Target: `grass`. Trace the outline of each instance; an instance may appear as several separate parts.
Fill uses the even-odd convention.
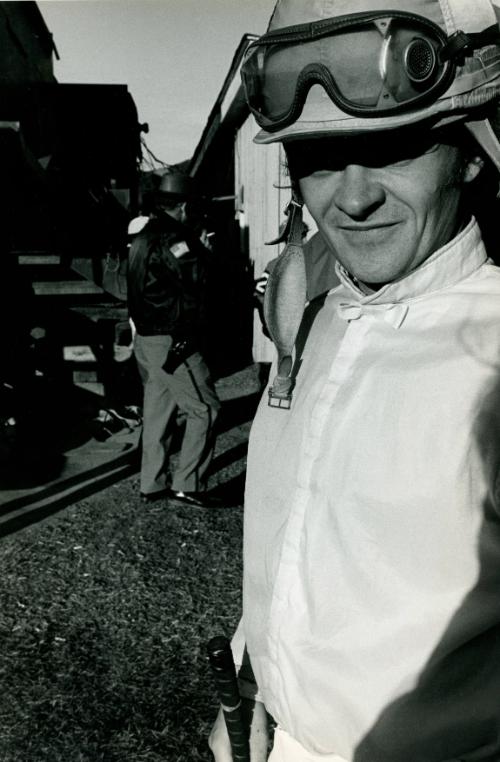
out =
[[[205,653],[206,643],[214,634],[232,634],[240,614],[242,508],[240,474],[228,455],[233,447],[240,453],[248,432],[247,422],[219,437],[220,471],[213,478],[213,486],[226,496],[225,508],[211,511],[157,503],[144,506],[137,501],[138,480],[135,476],[77,504],[47,522],[0,541],[0,762],[191,762],[211,760],[206,738],[217,711],[217,700]]]

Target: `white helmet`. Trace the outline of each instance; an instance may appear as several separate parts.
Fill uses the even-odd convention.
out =
[[[489,0],[278,0],[266,34],[250,45],[241,71],[249,105],[262,129],[255,139],[257,144],[334,134],[349,134],[394,129],[426,120],[433,128],[461,118],[500,170],[500,148],[484,109],[500,97],[500,10]]]

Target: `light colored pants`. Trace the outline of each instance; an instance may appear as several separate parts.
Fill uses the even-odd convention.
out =
[[[269,762],[349,762],[340,756],[335,754],[322,755],[313,754],[309,752],[287,733],[280,728],[276,728],[274,736],[274,743],[272,751],[269,757]]]
[[[166,335],[144,336],[136,334],[134,340],[134,350],[144,390],[141,478],[141,493],[149,494],[163,490],[167,485],[168,459],[172,436],[171,422],[177,408],[185,415],[186,425],[176,470],[172,477],[172,489],[185,491],[200,491],[206,487],[205,477],[212,457],[214,444],[214,424],[221,407],[207,367],[199,353],[194,353],[171,374],[166,373],[162,368],[172,344],[172,338]]]

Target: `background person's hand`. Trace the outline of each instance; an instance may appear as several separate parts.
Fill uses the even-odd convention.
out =
[[[268,746],[269,736],[268,717],[264,705],[260,702],[251,701],[246,699],[242,699],[242,707],[245,721],[250,730],[250,756],[251,762],[266,762],[268,755]],[[228,734],[222,709],[220,709],[208,740],[208,744],[216,762],[233,762]]]

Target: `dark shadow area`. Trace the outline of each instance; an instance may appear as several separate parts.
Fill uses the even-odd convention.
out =
[[[253,281],[250,280],[249,271],[236,253],[237,249],[231,242],[234,238],[232,232],[218,226],[222,224],[215,216],[214,225],[216,232],[216,247],[212,255],[212,263],[208,270],[206,290],[206,326],[201,336],[201,350],[214,378],[218,379],[230,375],[247,367],[252,361],[253,311],[252,293]]]
[[[239,425],[250,422],[255,415],[261,396],[261,391],[253,394],[222,401],[221,410],[217,422],[217,433],[223,433]]]
[[[245,441],[227,450],[213,458],[209,469],[208,476],[212,475],[243,458],[246,458],[248,447],[248,442]]]
[[[242,506],[243,504],[246,474],[247,473],[243,472],[221,484],[217,485],[214,489],[210,490],[208,494],[222,500],[224,506],[223,510],[230,507]]]
[[[0,504],[0,517],[31,504],[36,503],[41,499],[46,500],[52,498],[56,501],[62,493],[71,488],[86,484],[90,479],[94,480],[97,486],[98,480],[106,474],[122,465],[129,464],[134,471],[138,470],[139,464],[138,450],[131,445],[127,445],[118,451],[112,461],[107,460],[99,465],[87,468],[70,476],[63,475],[60,479],[56,478],[62,473],[66,460],[63,455],[58,459],[60,470],[53,477],[52,483],[48,478],[50,474],[46,475],[46,486],[42,489],[35,492],[22,495]],[[67,504],[74,501],[78,498],[73,491],[67,498]],[[99,489],[101,489],[101,482],[99,481]]]
[[[74,385],[54,384],[47,389],[44,380],[40,379],[41,386],[33,412],[29,415],[25,435],[17,442],[4,442],[3,461],[0,465],[0,485],[3,490],[25,490],[37,488],[34,492],[11,495],[9,501],[0,502],[0,536],[5,536],[41,520],[127,476],[138,471],[140,467],[140,445],[120,444],[117,438],[111,439],[109,446],[105,443],[102,462],[93,460],[89,465],[68,472],[64,451],[86,445],[85,450],[92,449],[94,441],[96,451],[104,446],[95,438],[94,418],[104,399]],[[260,396],[260,392],[223,401],[217,432],[222,433],[251,422]],[[242,506],[245,476],[243,472],[216,487],[209,493],[223,500],[224,506]],[[216,455],[209,470],[211,476],[246,457],[247,439]],[[179,451],[184,430],[184,421],[181,415],[173,424],[172,453]]]
[[[75,448],[93,438],[93,432],[91,422],[99,409],[101,402],[99,397],[77,387],[53,382],[46,383],[44,378],[34,378],[32,382],[12,404],[14,425],[3,424],[0,440],[0,489],[27,489],[50,482],[58,476],[64,465],[64,451]]]
[[[500,686],[500,520],[498,499],[500,456],[500,378],[482,403],[477,419],[474,434],[489,491],[482,507],[482,519],[477,548],[480,568],[477,582],[467,595],[449,623],[441,639],[421,673],[415,688],[402,696],[384,710],[356,750],[353,762],[497,762],[500,758],[499,706]]]
[[[126,405],[135,405],[139,399],[137,371],[132,357],[122,362],[113,361],[116,321],[106,320],[95,321],[63,306],[51,311],[48,305],[35,304],[33,290],[14,258],[5,257],[2,263],[2,304],[0,308],[3,352],[0,380],[0,490],[25,490],[47,485],[65,474],[66,453],[94,440],[101,442],[125,426],[125,422],[118,417],[104,425],[99,418],[100,411],[111,406],[124,411]],[[75,362],[64,359],[63,347],[91,346],[98,362]],[[76,385],[88,377],[95,381],[96,393],[92,384]],[[96,392],[101,382],[105,392],[104,397]]]
[[[206,201],[206,225],[212,236],[214,267],[209,286],[208,324],[209,328],[203,349],[204,356],[215,378],[227,376],[249,365],[252,361],[253,317],[254,306],[253,299],[254,280],[253,265],[250,260],[249,231],[247,226],[241,225],[241,219],[237,213],[241,206],[241,199],[235,196],[235,161],[234,125],[229,118],[222,126],[219,115],[220,103],[216,103],[207,125],[211,138],[205,142],[206,132],[199,143],[204,146],[202,154],[193,156],[189,170],[194,175]],[[217,130],[213,130],[212,117],[216,115]]]
[[[75,503],[113,484],[118,480],[115,472],[107,473],[103,469],[103,475],[98,479],[100,469],[96,469],[95,473],[85,475],[94,477],[92,483],[84,482],[79,489],[73,490],[70,495],[60,495],[55,488],[53,499],[41,506],[37,505],[29,510],[30,500],[16,501],[15,505],[10,502],[6,514],[13,513],[26,505],[26,509],[15,515],[2,521],[0,525],[0,538],[13,534],[31,525],[36,524]],[[137,463],[133,453],[128,453],[123,459],[123,468],[120,472],[120,479],[124,479],[137,471]],[[72,484],[78,485],[82,478],[81,475],[72,480]]]

